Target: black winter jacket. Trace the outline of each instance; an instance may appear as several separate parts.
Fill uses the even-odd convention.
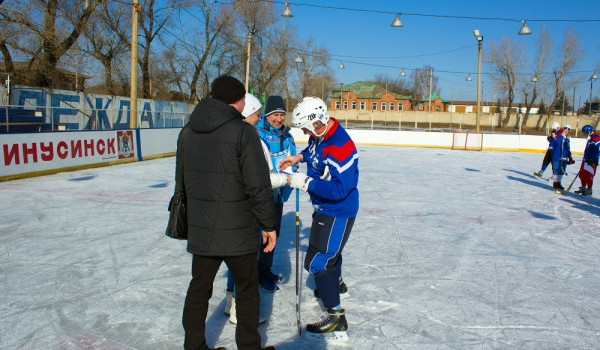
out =
[[[267,231],[274,231],[276,226],[276,217],[268,166],[265,160],[259,137],[253,126],[243,120],[242,115],[234,108],[218,100],[207,98],[200,101],[192,113],[188,127],[192,127],[186,135],[183,163],[184,183],[187,198],[188,240],[187,251],[193,254],[204,256],[240,256],[256,253],[260,247],[258,225]],[[182,142],[181,135],[177,146]]]

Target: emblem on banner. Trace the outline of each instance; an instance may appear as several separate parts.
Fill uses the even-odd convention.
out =
[[[118,147],[118,155],[119,159],[129,158],[134,157],[133,135],[133,131],[117,131]]]

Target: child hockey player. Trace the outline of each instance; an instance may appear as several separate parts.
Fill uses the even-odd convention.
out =
[[[593,180],[599,160],[600,135],[596,133],[592,125],[585,125],[582,129],[583,132],[589,136],[584,153],[580,169],[579,176],[581,183],[581,187],[575,193],[581,194],[584,196],[591,196],[592,192]]]
[[[569,134],[571,129],[570,125],[564,125],[562,129],[562,133],[555,139],[552,141],[551,146],[553,149],[553,155],[552,160],[554,177],[553,175],[553,187],[557,194],[562,194],[565,190],[561,183],[563,175],[566,175],[566,171],[567,165],[574,164],[574,162],[571,156]]]
[[[558,122],[553,122],[551,125],[551,131],[547,138],[549,145],[543,160],[543,162],[540,172],[534,172],[533,175],[539,178],[542,178],[544,172],[548,166],[552,161],[553,154],[552,141],[559,136],[561,132],[560,125]]]

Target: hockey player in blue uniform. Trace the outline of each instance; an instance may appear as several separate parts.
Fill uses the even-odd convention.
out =
[[[553,187],[557,194],[564,193],[565,189],[561,184],[562,177],[566,174],[567,165],[574,164],[574,160],[572,158],[570,148],[570,140],[568,137],[571,129],[570,125],[565,125],[564,124],[561,135],[552,141],[551,146],[553,149],[553,154],[552,163],[554,176],[553,177]]]
[[[534,172],[533,175],[539,178],[541,178],[544,172],[548,166],[552,161],[553,155],[552,141],[560,135],[561,131],[559,122],[553,122],[551,125],[551,131],[547,138],[549,145],[545,154],[543,161],[542,166],[539,172]]]
[[[306,331],[313,334],[335,332],[341,337],[345,337],[347,326],[345,312],[340,303],[340,288],[342,261],[342,251],[347,241],[355,220],[359,208],[358,179],[358,155],[355,145],[348,134],[334,118],[330,118],[326,105],[321,99],[314,97],[305,97],[294,109],[292,119],[294,126],[302,129],[305,134],[310,136],[307,147],[298,155],[285,158],[278,166],[282,169],[300,162],[307,162],[307,174],[295,173],[290,176],[290,186],[309,193],[314,210],[308,248],[303,265],[313,276],[322,301],[327,311],[321,321],[306,325]]]

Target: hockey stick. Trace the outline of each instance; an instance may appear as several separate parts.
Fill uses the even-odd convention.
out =
[[[301,330],[299,310],[299,191],[300,190],[296,189],[296,315],[298,331],[301,337]]]
[[[567,188],[563,193],[564,194],[568,193],[572,187],[576,179],[578,178],[579,174],[578,172],[575,177]]]

